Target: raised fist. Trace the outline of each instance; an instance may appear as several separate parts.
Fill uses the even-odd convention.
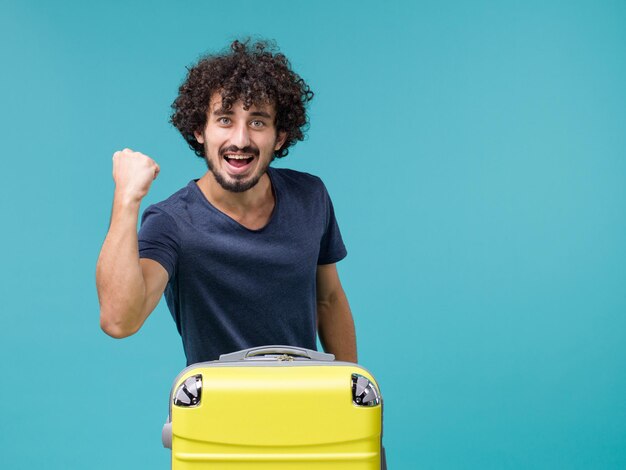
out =
[[[136,200],[141,200],[148,193],[151,183],[158,175],[160,168],[158,164],[151,158],[141,153],[132,151],[131,149],[126,148],[113,154],[113,177],[116,186],[115,191],[122,196],[128,198]]]

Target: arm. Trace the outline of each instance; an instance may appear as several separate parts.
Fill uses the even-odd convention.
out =
[[[151,183],[158,176],[159,167],[153,160],[144,155],[126,149],[115,153],[113,159],[113,175],[116,185],[110,226],[98,259],[96,271],[96,282],[100,306],[100,325],[104,332],[113,337],[118,338],[129,336],[137,332],[158,303],[168,281],[167,271],[156,261],[138,258],[137,223],[141,200],[147,193]]]
[[[357,362],[357,356],[356,339],[354,323],[347,298],[341,285],[335,263],[326,265],[318,265],[317,272],[317,307],[318,329],[320,341],[325,351],[334,354],[337,360],[352,362]]]

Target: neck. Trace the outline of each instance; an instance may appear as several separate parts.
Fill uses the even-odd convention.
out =
[[[206,197],[214,206],[223,211],[235,215],[243,215],[274,204],[274,199],[272,191],[271,182],[266,172],[256,185],[248,190],[240,193],[225,190],[215,179],[211,171],[207,171],[205,175],[198,180],[197,184]]]

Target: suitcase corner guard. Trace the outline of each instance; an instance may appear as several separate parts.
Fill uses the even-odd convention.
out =
[[[365,406],[369,407],[379,405],[381,401],[379,392],[375,385],[366,377],[360,374],[352,373],[352,389],[353,403],[358,406]]]

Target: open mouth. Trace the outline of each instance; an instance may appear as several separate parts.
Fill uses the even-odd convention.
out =
[[[226,154],[223,158],[228,164],[231,168],[237,170],[237,172],[241,172],[246,170],[250,165],[254,159],[254,156],[248,155]]]

